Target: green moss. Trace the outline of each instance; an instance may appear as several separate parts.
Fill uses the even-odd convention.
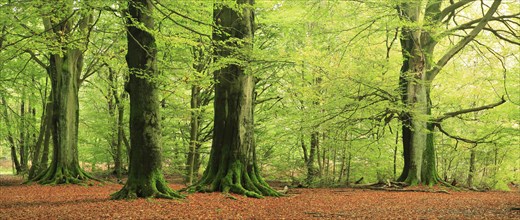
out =
[[[230,193],[230,192],[239,194],[254,198],[262,198],[265,196],[280,196],[280,194],[271,188],[257,173],[255,168],[248,172],[246,168],[241,161],[237,160],[229,164],[227,171],[219,170],[216,175],[213,175],[205,172],[203,178],[196,184],[185,189],[190,192],[208,192],[221,191],[226,194]]]
[[[71,167],[67,167],[63,165],[56,162],[52,162],[51,166],[34,178],[25,182],[27,183],[36,182],[43,185],[47,185],[70,184],[83,184],[89,180],[93,180],[103,182],[93,177],[84,171],[77,165]]]
[[[500,182],[497,182],[493,188],[496,190],[505,191],[510,191],[510,189],[508,185],[504,182],[502,181],[498,181]]]
[[[111,198],[117,200],[125,199],[148,198],[154,198],[175,199],[184,198],[184,196],[173,190],[168,186],[161,172],[158,168],[149,175],[144,175],[140,176],[130,175],[128,180],[123,188],[119,191],[111,195]]]

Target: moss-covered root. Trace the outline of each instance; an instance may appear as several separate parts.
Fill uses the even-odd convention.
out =
[[[29,180],[24,183],[29,183],[36,182],[43,185],[71,184],[81,184],[89,180],[93,180],[97,181],[102,182],[102,181],[92,176],[86,172],[82,170],[79,166],[77,166],[70,168],[59,166],[54,165],[50,167],[39,175],[34,178]]]
[[[230,192],[243,195],[254,198],[262,198],[265,196],[270,196],[277,197],[282,195],[273,189],[254,171],[248,172],[240,161],[234,161],[232,164],[224,175],[215,175],[203,177],[201,181],[194,185],[186,189],[186,191],[193,192],[206,192],[221,191],[226,194]]]
[[[183,195],[171,189],[167,184],[163,177],[153,176],[150,178],[138,179],[134,178],[128,180],[124,187],[119,191],[111,195],[111,199],[118,200],[125,199],[148,198],[178,199],[185,197]]]

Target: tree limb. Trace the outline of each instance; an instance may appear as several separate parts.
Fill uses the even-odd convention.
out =
[[[496,103],[491,104],[473,108],[465,109],[453,112],[450,112],[446,113],[439,117],[433,120],[435,124],[436,123],[439,123],[448,118],[454,117],[462,114],[466,114],[467,113],[480,111],[493,108],[502,104],[506,102],[506,101],[503,96],[500,101]]]
[[[204,37],[211,39],[211,36],[209,35],[196,30],[180,23],[175,20],[169,15],[174,14],[175,14],[185,18],[187,17],[183,16],[176,12],[172,10],[168,9],[171,12],[168,14],[162,10],[154,4],[152,4],[160,14],[161,14],[167,18],[175,24],[187,30]],[[190,19],[188,20],[192,20],[194,19]]]
[[[485,15],[480,21],[474,29],[465,37],[461,40],[445,54],[441,58],[432,69],[427,72],[427,80],[432,81],[440,71],[448,62],[455,55],[460,51],[480,33],[496,11],[497,11],[498,7],[501,3],[501,0],[495,0],[490,8]]]
[[[496,132],[494,132],[476,140],[473,140],[469,139],[454,135],[449,134],[448,132],[443,129],[440,123],[434,123],[434,127],[435,125],[439,130],[441,132],[447,136],[458,141],[460,141],[473,144],[490,143],[492,143],[496,140],[493,140],[485,141],[485,139],[494,133]]]
[[[445,8],[436,16],[433,18],[437,21],[440,22],[448,15],[452,13],[459,8],[464,6],[470,3],[474,2],[474,0],[461,0],[457,2],[452,4]]]
[[[467,22],[463,24],[458,25],[446,31],[443,35],[446,35],[455,32],[455,31],[468,29],[475,28],[475,26],[474,25],[482,21],[483,18],[479,18]],[[494,17],[490,18],[489,21],[499,21],[504,22],[504,19],[513,18],[518,18],[518,17],[520,14],[520,13],[515,13],[517,14],[506,15]],[[512,21],[510,20],[509,20],[507,21]]]
[[[25,49],[25,52],[30,54],[32,59],[42,67],[42,68],[46,69],[49,67],[44,63],[42,62],[32,50],[27,49],[26,51]]]

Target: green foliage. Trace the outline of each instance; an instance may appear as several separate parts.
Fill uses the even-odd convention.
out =
[[[189,146],[190,117],[192,112],[200,113],[205,133],[212,130],[213,105],[211,101],[199,109],[190,109],[191,86],[197,85],[209,91],[215,83],[211,72],[231,63],[247,64],[258,81],[256,90],[255,127],[258,165],[266,179],[302,182],[307,174],[303,145],[309,154],[311,133],[318,132],[320,142],[314,165],[320,169],[316,184],[345,185],[364,177],[365,182],[385,181],[399,175],[403,164],[398,116],[405,108],[399,104],[398,78],[402,59],[397,28],[422,26],[400,21],[392,2],[323,1],[257,1],[255,8],[257,25],[252,60],[231,59],[214,62],[215,58],[207,56],[218,42],[211,41],[213,4],[208,1],[159,1],[154,4],[156,28],[153,32],[158,47],[157,64],[161,74],[156,80],[160,86],[162,126],[163,168],[167,173],[180,174],[184,172]],[[508,182],[520,182],[518,156],[520,152],[520,82],[519,47],[485,31],[451,60],[432,83],[432,119],[450,112],[498,102],[503,96],[508,102],[491,110],[467,114],[445,120],[442,127],[452,135],[483,141],[476,146],[454,140],[436,129],[435,134],[437,166],[441,179],[465,184],[469,174],[469,154],[471,147],[476,150],[476,173],[474,182],[479,187],[506,189]],[[89,1],[74,13],[92,12],[93,22],[89,27],[88,45],[81,46],[78,34],[64,39],[63,44],[72,44],[85,50],[85,67],[81,77],[80,100],[79,150],[81,165],[98,164],[102,170],[114,164],[111,143],[118,117],[110,113],[109,104],[115,102],[112,92],[116,89],[123,106],[128,109],[128,100],[124,98],[124,86],[128,72],[125,61],[126,39],[124,10],[127,2]],[[6,128],[4,117],[0,118],[0,156],[11,158],[6,129],[11,129],[18,139],[22,121],[28,122],[26,129],[35,134],[39,132],[41,115],[50,87],[45,68],[49,64],[48,53],[60,53],[62,48],[44,28],[41,18],[58,11],[59,6],[37,1],[13,1],[0,6],[1,44],[0,53],[0,95],[7,97],[11,128]],[[433,57],[437,59],[454,45],[457,36],[444,37],[436,36],[439,45]],[[20,120],[18,110],[23,99],[36,109],[36,115]],[[208,161],[210,138],[203,140],[201,155],[203,164]],[[468,16],[460,24],[480,12],[475,4],[462,10]],[[515,11],[520,5],[506,1],[500,13]],[[128,110],[124,114],[124,130],[128,133]],[[115,71],[116,81],[109,81],[109,71]],[[444,27],[428,26],[423,28],[441,31]],[[493,20],[491,27],[507,28]],[[456,25],[449,21],[445,26],[452,29]],[[197,50],[207,58],[197,58]],[[396,154],[396,171],[394,175],[394,154]],[[205,67],[197,70],[197,64]]]

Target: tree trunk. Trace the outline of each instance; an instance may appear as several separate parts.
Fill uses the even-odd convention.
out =
[[[399,89],[401,93],[401,100],[406,109],[401,115],[404,165],[402,174],[397,180],[406,182],[411,185],[415,185],[421,183],[425,180],[431,181],[438,177],[434,169],[432,173],[423,173],[423,171],[431,171],[429,162],[435,164],[435,157],[429,157],[433,150],[433,135],[430,135],[427,118],[430,114],[431,110],[431,104],[429,101],[429,87],[431,82],[427,80],[426,70],[428,69],[431,57],[427,57],[433,53],[433,47],[435,43],[431,37],[420,29],[404,27],[401,30],[401,43],[403,58],[404,58],[401,70],[399,85]],[[406,21],[415,21],[420,20],[423,15],[421,4],[414,2],[402,6],[399,10],[401,18]],[[425,154],[429,160],[424,160]],[[426,145],[431,141],[431,146]]]
[[[315,179],[318,173],[318,171],[315,166],[315,159],[318,157],[318,161],[320,156],[317,156],[318,151],[319,140],[319,136],[318,132],[313,132],[311,135],[311,140],[308,158],[306,165],[307,167],[307,173],[306,184],[309,186],[315,184]]]
[[[474,146],[471,150],[470,148],[470,153],[469,170],[467,182],[468,187],[473,187],[473,182],[475,174],[475,164],[476,154],[475,147],[477,146]]]
[[[76,31],[81,32],[85,32],[90,19],[89,14],[83,14],[76,24],[72,23],[73,19],[66,17],[62,17],[56,20],[56,17],[44,17],[44,23],[45,29],[54,34],[55,39],[61,46],[61,53],[57,54],[51,54],[49,62],[49,76],[51,80],[51,94],[53,102],[52,119],[51,127],[52,132],[53,152],[50,166],[43,172],[31,180],[43,184],[77,183],[93,178],[80,168],[78,157],[78,134],[79,112],[79,100],[78,96],[80,77],[83,65],[83,53],[82,49],[77,48],[65,41],[64,36],[71,37],[75,34],[71,32],[74,25],[78,27]],[[70,5],[64,3],[63,5],[56,5],[66,12],[73,13]]]
[[[193,84],[191,92],[191,100],[190,104],[191,108],[190,131],[190,142],[187,160],[186,173],[187,171],[187,181],[188,185],[193,185],[193,180],[195,173],[195,167],[198,162],[196,159],[196,155],[199,152],[196,152],[199,139],[199,126],[200,118],[199,120],[200,96],[200,87]]]
[[[332,173],[331,178],[332,176],[331,183],[334,183],[335,182],[336,170],[337,149],[336,146],[333,150],[332,161]]]
[[[130,71],[130,76],[126,89],[130,96],[130,142],[131,146],[130,153],[129,174],[128,179],[124,187],[119,191],[112,195],[112,199],[125,199],[141,197],[146,198],[150,197],[163,198],[178,198],[183,196],[169,188],[163,176],[162,170],[161,139],[159,91],[155,80],[159,73],[156,66],[156,57],[157,51],[154,37],[148,30],[154,30],[154,20],[152,16],[153,6],[151,0],[130,0],[128,6],[127,34],[128,48],[128,52],[126,56],[127,65]],[[139,29],[142,24],[147,30]]]
[[[116,149],[115,166],[115,170],[117,178],[120,179],[122,178],[123,166],[123,150],[124,128],[124,106],[118,99],[117,103],[118,109],[117,130],[117,142]]]
[[[344,146],[342,153],[341,163],[339,177],[338,176],[338,181],[336,182],[341,183],[343,176],[345,172],[344,170],[345,170],[346,151],[346,149]]]
[[[303,129],[304,128],[300,127],[300,144],[302,149],[304,162],[306,164],[308,163],[309,159],[307,147],[305,143],[305,138],[303,134]]]
[[[122,154],[123,134],[124,106],[121,102],[121,98],[118,92],[118,82],[116,73],[113,69],[109,67],[109,73],[108,77],[110,94],[109,93],[108,107],[109,113],[112,118],[114,123],[111,138],[111,145],[112,155],[114,162],[114,172],[119,180],[122,176]]]
[[[397,152],[399,136],[399,132],[397,131],[396,130],[396,134],[395,145],[393,151],[393,177],[394,181],[396,179],[397,171]]]
[[[42,171],[42,166],[44,151],[44,145],[45,137],[48,132],[46,131],[50,130],[50,124],[52,119],[51,110],[52,106],[51,97],[49,97],[49,101],[44,105],[44,110],[42,114],[41,120],[41,124],[39,134],[36,142],[34,148],[32,164],[29,172],[28,179],[32,179]]]
[[[28,145],[26,137],[27,129],[26,117],[25,92],[25,88],[23,88],[22,91],[22,98],[20,106],[20,124],[19,131],[20,129],[19,136],[19,146],[20,164],[20,168],[22,173],[25,173],[28,169],[28,154],[27,156],[28,150]]]
[[[6,100],[4,96],[1,97],[2,104],[4,107],[4,114],[3,114],[8,133],[7,136],[11,151],[11,157],[16,173],[17,174],[21,174],[22,171],[20,163],[17,156],[16,148],[16,144],[12,133],[11,132],[11,126],[8,111],[8,105]]]
[[[256,162],[256,156],[254,138],[254,127],[253,110],[255,81],[253,75],[247,72],[247,58],[243,62],[230,64],[214,72],[216,80],[214,106],[214,126],[213,139],[209,162],[201,180],[189,190],[204,191],[221,191],[225,193],[232,192],[245,195],[251,197],[260,198],[264,196],[278,196],[279,194],[268,185],[260,175]],[[220,30],[213,30],[213,39],[218,43],[215,52],[217,61],[220,57],[229,58],[237,51],[241,51],[240,58],[251,56],[254,22],[252,4],[253,0],[237,0],[239,12],[226,5],[220,5],[214,9],[214,19],[217,25],[222,26]],[[236,39],[241,40],[238,44]]]
[[[403,134],[403,149],[405,164],[399,180],[412,185],[421,184],[433,185],[440,181],[436,169],[433,127],[430,121],[431,111],[430,91],[432,82],[436,76],[447,63],[482,31],[499,7],[501,0],[495,0],[484,15],[476,20],[475,26],[440,58],[436,63],[433,59],[434,49],[439,39],[431,36],[444,37],[435,32],[438,27],[445,25],[441,9],[442,0],[432,0],[427,3],[420,1],[403,2],[397,8],[401,19],[406,24],[401,29],[401,40],[402,54],[404,59],[401,71],[399,88],[401,92],[402,102],[406,110],[401,115]],[[457,7],[463,7],[472,1],[468,1]],[[450,3],[457,9],[456,3]]]
[[[350,186],[351,169],[351,163],[352,155],[350,147],[349,146],[348,155],[347,165],[346,176],[346,182],[347,186]]]
[[[51,94],[53,98],[52,122],[51,120],[52,131],[53,151],[51,163],[47,170],[42,173],[31,180],[44,184],[78,183],[93,177],[86,173],[79,167],[78,152],[78,133],[79,111],[78,93],[79,89],[78,85],[82,64],[82,52],[78,49],[69,49],[66,53],[61,56],[55,54],[51,55],[50,66],[53,70],[51,76],[52,87]]]
[[[41,158],[40,163],[40,170],[35,174],[37,174],[44,171],[48,168],[48,164],[50,148],[51,139],[52,131],[54,128],[52,124],[52,117],[53,113],[52,102],[47,104],[51,106],[47,109],[47,126],[45,132],[44,138],[43,149]]]

